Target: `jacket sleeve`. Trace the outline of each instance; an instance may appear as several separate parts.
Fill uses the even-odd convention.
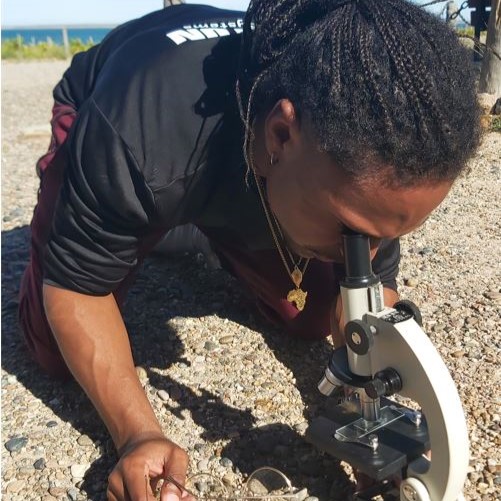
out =
[[[152,234],[155,228],[156,213],[154,196],[144,179],[138,162],[118,133],[114,129],[93,100],[89,99],[82,107],[66,143],[68,160],[63,183],[53,220],[51,234],[45,250],[44,282],[77,292],[94,295],[105,295],[115,290],[123,279],[136,264],[139,244],[144,237]]]

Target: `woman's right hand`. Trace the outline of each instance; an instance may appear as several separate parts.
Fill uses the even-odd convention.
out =
[[[154,492],[159,481],[170,475],[180,484],[184,486],[188,462],[188,457],[185,451],[162,435],[154,435],[130,441],[122,448],[120,459],[110,475],[108,481],[107,498],[112,501],[144,501],[156,500]],[[186,501],[195,501],[194,498],[183,492],[172,483],[164,482],[161,488],[160,495],[160,501]]]

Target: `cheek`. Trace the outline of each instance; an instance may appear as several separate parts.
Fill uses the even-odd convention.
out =
[[[305,226],[304,215],[299,203],[300,197],[290,179],[284,176],[280,176],[278,172],[274,175],[270,176],[267,180],[267,189],[268,203],[271,210],[279,222],[281,227],[292,236],[292,233],[297,233],[298,229]]]

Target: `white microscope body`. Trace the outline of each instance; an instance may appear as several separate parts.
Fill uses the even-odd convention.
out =
[[[399,498],[403,501],[455,501],[463,499],[461,492],[466,478],[469,458],[469,446],[465,417],[457,390],[448,370],[434,346],[420,326],[420,313],[412,303],[403,301],[391,308],[384,307],[382,284],[372,272],[367,236],[355,234],[345,235],[345,249],[347,278],[341,285],[344,318],[346,322],[345,335],[347,346],[335,351],[319,386],[321,392],[329,396],[339,386],[353,388],[358,396],[359,414],[346,420],[346,413],[336,422],[321,417],[308,428],[307,437],[313,444],[339,458],[349,462],[377,480],[381,480],[398,472],[402,475]],[[417,412],[390,401],[386,397],[396,393],[419,404],[421,410]],[[429,446],[432,452],[430,460],[423,453]]]

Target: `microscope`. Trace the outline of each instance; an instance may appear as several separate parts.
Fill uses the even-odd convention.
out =
[[[421,327],[421,316],[417,307],[409,301],[400,301],[390,308],[384,306],[382,283],[372,270],[368,237],[356,232],[343,235],[346,277],[341,285],[346,345],[334,350],[318,388],[327,397],[341,392],[352,395],[340,403],[335,403],[326,416],[317,417],[305,432],[307,440],[321,450],[349,464],[375,481],[376,492],[360,493],[358,499],[370,499],[394,484],[388,480],[398,476],[401,480],[396,496],[402,501],[463,501],[462,490],[466,477],[469,458],[469,445],[465,417],[456,387],[442,359]],[[402,405],[398,396],[410,399],[412,408]],[[431,458],[425,454],[431,450]]]

